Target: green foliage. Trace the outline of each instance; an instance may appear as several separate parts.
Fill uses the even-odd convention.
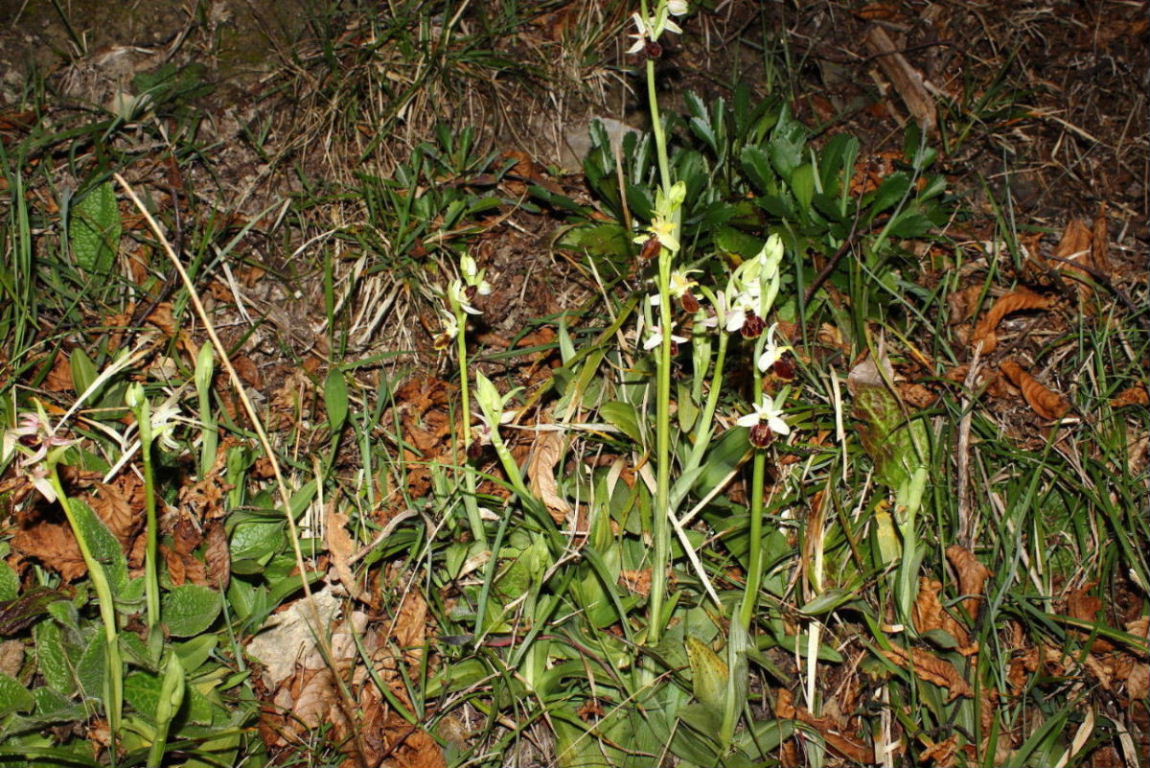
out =
[[[77,266],[84,272],[92,276],[107,279],[118,253],[122,227],[114,189],[111,182],[106,181],[95,186],[82,195],[73,207],[68,231],[72,250]]]

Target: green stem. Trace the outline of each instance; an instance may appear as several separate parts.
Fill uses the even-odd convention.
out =
[[[719,345],[711,385],[700,421],[696,428],[695,439],[687,466],[691,468],[699,466],[706,450],[710,445],[710,431],[713,424],[714,415],[722,389],[725,365],[725,359],[730,335],[719,328]]]
[[[756,448],[753,461],[749,532],[749,551],[747,581],[742,601],[739,619],[742,627],[749,631],[757,602],[762,579],[763,561],[762,540],[763,518],[763,491],[765,478],[766,454],[763,449]],[[762,375],[753,361],[757,359],[762,340],[757,346],[752,363],[755,398],[756,403],[762,403]]]
[[[158,524],[157,520],[152,452],[153,436],[150,418],[150,407],[145,399],[137,410],[136,416],[139,429],[145,486],[146,528],[145,574],[146,622],[149,630],[154,630],[160,622],[160,604],[158,574]]]
[[[652,516],[652,535],[654,542],[649,618],[649,639],[652,644],[659,643],[663,626],[663,605],[666,593],[666,574],[670,557],[670,465],[670,425],[672,333],[671,300],[669,288],[672,254],[668,249],[662,248],[659,259],[660,327],[663,333],[659,349],[657,369],[656,454],[657,479],[656,498]]]
[[[467,363],[468,359],[466,336],[467,313],[459,306],[453,306],[458,330],[457,337],[457,353],[460,376],[460,396],[462,415],[462,433],[464,449],[463,465],[465,494],[463,501],[472,535],[474,540],[486,546],[487,540],[476,496],[477,490],[475,475],[467,465],[466,451],[472,440],[470,397],[470,376]]]
[[[105,634],[106,647],[105,652],[107,667],[105,675],[105,705],[112,742],[113,763],[120,731],[123,703],[123,666],[118,643],[118,633],[114,602],[107,576],[102,564],[94,557],[83,527],[79,524],[70,501],[64,492],[55,462],[49,459],[48,464],[49,480],[71,527],[86,565],[99,602],[99,607]]]
[[[670,558],[670,454],[670,426],[672,323],[671,300],[669,288],[673,254],[665,247],[660,250],[658,270],[658,288],[660,296],[660,324],[663,334],[657,361],[656,465],[657,469],[657,484],[655,505],[652,516],[652,534],[654,541],[652,569],[652,586],[649,605],[649,642],[655,644],[659,642],[663,628],[663,607],[666,595],[666,573]],[[661,119],[656,86],[654,60],[648,59],[646,63],[646,74],[649,107],[663,193],[669,197],[672,185],[665,132]],[[676,235],[680,235],[679,216],[676,212]],[[642,4],[643,17],[647,18],[647,5],[645,0]]]
[[[646,63],[646,75],[648,91],[649,110],[652,121],[653,134],[655,139],[661,184],[664,192],[669,194],[672,183],[669,164],[666,139],[658,102],[655,77],[655,62],[649,58]]]

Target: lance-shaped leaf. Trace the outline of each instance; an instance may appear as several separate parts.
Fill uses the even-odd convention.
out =
[[[860,423],[858,429],[864,449],[874,463],[876,479],[897,493],[907,488],[917,468],[925,462],[927,444],[925,428],[921,421],[909,419],[909,413],[898,396],[887,383],[892,377],[889,361],[880,360],[886,373],[885,377],[874,359],[869,358],[854,367],[848,375],[848,387],[854,399],[852,414]]]

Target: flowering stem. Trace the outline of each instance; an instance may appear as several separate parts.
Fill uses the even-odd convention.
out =
[[[105,633],[105,658],[108,666],[105,671],[104,690],[105,705],[109,728],[113,742],[113,752],[120,732],[123,703],[123,667],[119,646],[117,625],[114,602],[107,576],[102,564],[93,554],[84,527],[80,525],[70,501],[65,493],[59,478],[56,462],[50,456],[47,464],[49,481],[72,529],[88,571],[99,602],[99,608]]]
[[[139,429],[145,486],[146,528],[145,576],[146,620],[149,630],[153,630],[158,626],[160,615],[160,604],[158,574],[158,529],[152,456],[153,432],[151,422],[150,407],[146,399],[142,400],[136,412],[136,416]]]
[[[658,102],[655,77],[655,61],[649,58],[646,62],[646,74],[648,93],[649,110],[652,121],[652,128],[655,139],[661,184],[665,193],[669,194],[672,183],[669,164],[666,139]]]
[[[668,517],[670,513],[670,419],[672,334],[671,299],[669,289],[672,255],[668,249],[662,248],[659,260],[660,327],[664,330],[658,350],[656,412],[656,456],[657,478],[656,497],[652,523],[652,535],[654,542],[652,570],[652,586],[650,596],[649,639],[652,644],[659,643],[663,626],[663,607],[666,591],[666,573],[670,555],[670,527]]]
[[[466,451],[472,440],[470,394],[470,379],[466,338],[467,315],[463,307],[452,301],[458,332],[456,337],[458,362],[460,374],[460,405],[462,413],[462,434],[464,449],[463,465],[465,494],[463,500],[473,539],[486,547],[486,536],[476,497],[477,488],[474,474],[467,465]]]
[[[652,534],[654,541],[652,572],[652,585],[649,607],[649,639],[652,644],[659,643],[663,627],[663,605],[666,593],[666,572],[670,557],[670,457],[670,422],[672,335],[672,298],[670,292],[670,280],[674,253],[664,246],[659,253],[658,279],[660,326],[663,332],[658,352],[657,372],[656,449],[657,482],[655,506],[652,517]],[[655,82],[654,60],[648,59],[646,63],[649,108],[653,127],[663,194],[670,198],[672,184],[668,159],[666,136],[662,125]],[[674,214],[675,239],[681,234],[681,214],[677,209]]]
[[[726,354],[728,346],[729,334],[723,333],[720,328],[718,349],[710,389],[708,393],[702,416],[696,428],[695,439],[689,462],[689,467],[697,467],[701,463],[703,456],[710,444],[709,437],[722,388]]]
[[[749,630],[754,613],[762,578],[763,560],[762,534],[763,524],[763,489],[765,477],[766,455],[762,448],[755,448],[752,470],[752,487],[749,528],[749,551],[747,579],[739,616],[742,627]],[[762,383],[763,375],[757,364],[752,363],[753,379],[753,387],[756,405],[762,405],[764,397]],[[753,360],[757,361],[768,336],[764,333],[756,344]]]

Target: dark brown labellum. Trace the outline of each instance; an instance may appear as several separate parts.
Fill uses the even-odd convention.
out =
[[[763,333],[766,328],[766,324],[764,320],[753,313],[748,313],[740,332],[743,337],[749,339],[756,339]]]
[[[467,447],[466,453],[469,460],[472,461],[477,461],[483,454],[486,445],[482,439],[475,439]]]
[[[692,314],[698,312],[701,306],[697,298],[692,293],[684,293],[680,300],[681,306],[687,313]]]
[[[640,251],[639,259],[644,262],[649,261],[654,258],[659,254],[661,247],[661,243],[657,237],[653,236],[644,242]]]
[[[750,429],[749,439],[752,445],[760,449],[768,446],[773,440],[773,433],[769,426],[766,422],[760,422]]]
[[[465,288],[464,293],[466,299],[469,304],[474,302],[476,297],[478,294],[478,286],[470,285]]]
[[[648,41],[645,46],[644,52],[649,59],[657,59],[661,57],[663,52],[663,47],[657,41]]]
[[[796,369],[793,361],[785,357],[776,360],[772,368],[774,374],[780,378],[789,381],[794,379],[796,375]]]

